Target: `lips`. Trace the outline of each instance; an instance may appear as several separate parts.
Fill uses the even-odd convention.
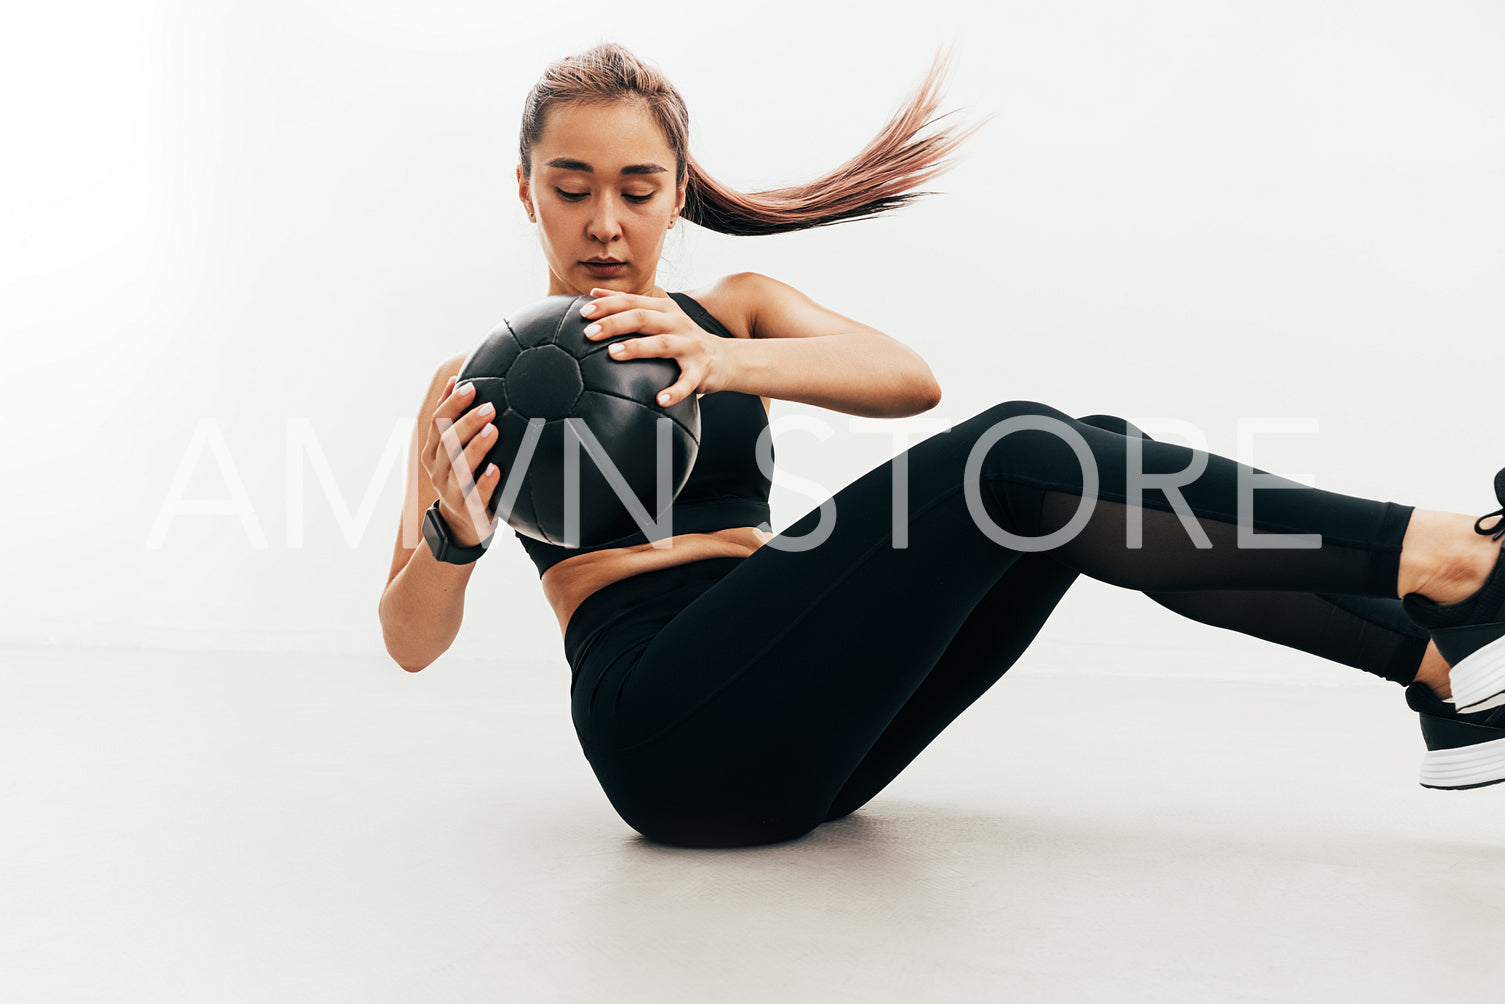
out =
[[[581,261],[581,263],[593,276],[602,278],[616,276],[626,268],[626,263],[617,260],[598,259]]]

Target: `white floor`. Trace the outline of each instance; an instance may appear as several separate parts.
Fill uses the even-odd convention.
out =
[[[7,1001],[665,1001],[872,1000],[1456,1002],[1495,999],[1505,990],[1505,786],[1450,794],[1416,785],[1421,739],[1397,688],[1358,678],[1342,685],[1100,676],[1017,668],[866,809],[791,845],[732,851],[681,851],[644,843],[611,812],[569,730],[566,667],[445,661],[413,677],[382,660],[317,656],[1,649],[0,999]]]

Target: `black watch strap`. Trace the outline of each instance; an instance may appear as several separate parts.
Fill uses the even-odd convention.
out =
[[[422,529],[423,535],[434,558],[443,562],[460,565],[472,563],[483,556],[495,532],[476,546],[460,546],[453,541],[450,530],[439,509],[438,500],[425,512]]]

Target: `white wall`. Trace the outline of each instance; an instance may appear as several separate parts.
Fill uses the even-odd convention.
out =
[[[519,103],[547,60],[611,38],[661,65],[688,98],[697,156],[727,181],[750,188],[808,178],[855,153],[918,81],[939,45],[957,45],[950,104],[997,115],[933,198],[894,218],[769,239],[729,239],[690,227],[670,245],[662,283],[684,289],[734,269],[770,273],[918,348],[946,388],[943,405],[917,422],[957,421],[1002,398],[1036,398],[1070,412],[1195,422],[1215,451],[1234,453],[1241,418],[1316,420],[1317,434],[1266,437],[1250,461],[1333,489],[1482,514],[1505,450],[1493,435],[1505,310],[1504,12],[1494,4],[967,2],[816,4],[389,2],[284,2],[28,6],[0,34],[0,97],[8,155],[0,160],[5,478],[0,483],[9,536],[0,604],[0,642],[381,652],[375,609],[395,534],[405,431],[437,361],[473,346],[509,308],[543,294],[545,274],[511,184]],[[458,652],[561,660],[557,631],[520,546],[506,539],[474,576]],[[1211,673],[1239,652],[1279,658],[1272,648],[1176,619],[1138,596],[1084,581],[1043,637],[1111,646],[1207,645]],[[887,440],[825,412],[838,436],[779,439],[783,469],[836,488],[895,452]],[[255,527],[232,515],[180,515],[148,542],[199,431],[225,449],[197,453],[186,497],[244,500]],[[319,450],[303,467],[302,518],[289,520],[289,428],[309,430]],[[792,523],[813,501],[783,484],[774,494],[775,529]],[[335,500],[359,517],[348,541],[331,506]],[[779,402],[774,417],[816,410]]]

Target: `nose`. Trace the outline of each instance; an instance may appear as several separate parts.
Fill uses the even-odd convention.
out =
[[[620,207],[613,196],[609,194],[603,194],[597,199],[588,224],[588,230],[590,237],[602,243],[608,243],[619,238],[622,232],[620,222]]]

